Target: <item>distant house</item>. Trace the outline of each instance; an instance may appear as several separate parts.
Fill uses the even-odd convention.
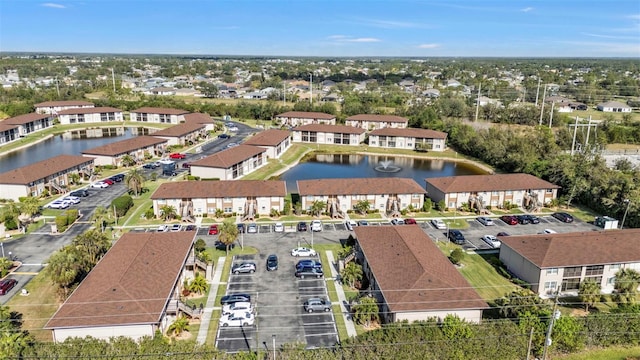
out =
[[[435,203],[444,200],[448,208],[458,208],[471,200],[478,199],[483,206],[502,207],[506,202],[523,207],[533,206],[538,207],[551,201],[557,197],[557,192],[560,187],[556,185],[528,174],[516,173],[512,174],[474,175],[428,178],[426,180],[426,190],[428,195]]]
[[[351,145],[356,146],[363,142],[365,138],[365,129],[350,127],[352,126],[338,125],[311,124],[307,125],[298,126],[292,129],[293,135],[293,142],[311,143],[320,144],[330,144]]]
[[[242,95],[242,98],[245,99],[262,100],[266,100],[268,97],[268,93],[261,91],[251,91],[253,92],[248,92]]]
[[[206,130],[206,125],[194,122],[186,122],[156,131],[150,134],[151,136],[166,139],[169,146],[174,145],[192,145],[200,139],[202,138],[206,138],[208,134]]]
[[[531,285],[531,289],[541,297],[552,297],[558,289],[561,295],[577,295],[580,283],[586,280],[592,280],[599,284],[603,293],[612,293],[614,289],[615,275],[620,269],[629,269],[640,270],[640,229],[626,229],[622,230],[596,231],[555,234],[531,235],[501,237],[500,259],[510,272]]]
[[[122,336],[138,341],[144,336],[153,337],[157,331],[164,334],[181,313],[195,318],[200,313],[180,301],[184,282],[194,278],[196,268],[205,265],[195,257],[193,247],[195,232],[170,232],[126,233],[118,240],[50,319],[44,328],[52,331],[53,342],[62,342],[69,338],[90,336],[104,340]]]
[[[480,323],[484,309],[489,309],[488,305],[419,226],[413,225],[404,226],[364,226],[355,228],[357,257],[363,265],[363,272],[368,280],[370,292],[378,302],[381,319],[387,323],[406,321],[424,321],[434,317],[441,322],[448,315],[454,315],[468,322]]]
[[[17,134],[22,137],[26,136],[32,133],[52,127],[54,124],[54,115],[50,114],[29,113],[5,119],[0,122],[1,125],[8,125],[17,126]]]
[[[321,98],[321,101],[326,102],[335,102],[342,103],[344,100],[344,98],[335,93],[331,93],[326,95]]]
[[[50,101],[46,102],[38,103],[34,105],[36,113],[45,114],[50,114],[57,115],[61,110],[84,108],[91,108],[95,106],[94,103],[83,101],[72,100],[70,101]]]
[[[168,143],[166,139],[150,136],[138,136],[136,137],[111,143],[82,151],[83,156],[87,156],[95,158],[95,165],[104,165],[121,166],[123,157],[127,155],[132,157],[135,161],[140,162],[144,161],[146,153],[152,156],[160,156],[164,153]]]
[[[205,126],[206,131],[215,131],[215,123],[213,119],[209,114],[201,113],[189,113],[184,115],[184,121],[187,123],[193,123],[206,125]]]
[[[58,118],[61,124],[90,123],[98,123],[118,121],[124,121],[122,110],[111,107],[90,107],[86,108],[78,108],[62,110],[58,112]]]
[[[148,91],[150,95],[157,95],[161,96],[174,95],[176,94],[176,89],[169,87],[156,87],[152,88]]]
[[[281,126],[292,127],[301,125],[316,124],[336,125],[336,116],[324,113],[316,112],[290,111],[276,115],[275,119]]]
[[[408,119],[403,117],[391,115],[360,114],[346,118],[345,125],[360,128],[367,130],[372,130],[386,128],[406,128],[408,123]]]
[[[173,206],[177,213],[183,218],[206,215],[214,216],[219,208],[226,214],[235,213],[253,219],[256,214],[263,215],[269,215],[272,210],[282,211],[284,207],[284,199],[287,194],[285,181],[265,180],[232,180],[230,181],[220,181],[176,182],[162,184],[152,195],[154,214],[160,216],[160,209],[166,205]]]
[[[625,104],[615,101],[610,101],[608,102],[602,103],[597,105],[597,110],[604,112],[624,112],[629,113],[632,111],[631,107]]]
[[[447,133],[438,131],[425,129],[407,128],[402,129],[394,128],[385,128],[372,131],[369,135],[369,146],[373,147],[388,148],[395,148],[412,150],[433,151],[444,151],[446,147],[446,143]]]
[[[436,99],[440,97],[440,92],[438,89],[434,89],[432,88],[430,89],[426,89],[426,90],[422,92],[422,95],[428,98]]]
[[[503,104],[498,100],[492,99],[485,96],[481,96],[478,98],[476,98],[475,103],[479,105],[480,106],[494,105],[495,106],[500,106]]]
[[[243,144],[261,147],[267,150],[267,158],[279,158],[292,144],[290,131],[274,129],[269,129],[258,133],[244,142]]]
[[[191,175],[206,179],[234,180],[246,175],[267,164],[267,150],[261,147],[246,145],[240,145],[216,153],[191,163],[190,171]]]
[[[454,79],[451,79],[447,80],[445,85],[448,87],[455,87],[453,88],[460,87],[462,84],[460,82]]]
[[[80,175],[80,177],[88,177],[93,173],[94,163],[94,158],[74,155],[60,155],[22,167],[5,172],[0,174],[0,198],[5,199],[11,199],[17,202],[20,197],[32,196],[39,197],[46,189],[50,194],[59,193],[64,193],[68,191],[70,180],[70,174],[74,173]]]
[[[19,129],[19,125],[13,124],[6,124],[0,121],[0,145],[6,144],[16,140],[20,138]]]
[[[165,123],[173,124],[177,124],[185,120],[184,116],[190,112],[178,109],[166,108],[143,107],[138,109],[132,110],[130,113],[130,120],[133,122]]]
[[[422,208],[426,191],[412,179],[406,178],[353,178],[349,179],[329,179],[297,180],[297,186],[301,201],[302,209],[309,210],[315,201],[324,201],[327,205],[327,210],[332,216],[336,216],[349,210],[353,210],[355,205],[360,201],[367,200],[370,204],[370,209],[390,213],[395,213],[411,206],[415,208]]]

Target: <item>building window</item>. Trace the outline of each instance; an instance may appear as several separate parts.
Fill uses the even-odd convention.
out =
[[[564,278],[573,277],[580,277],[582,273],[582,267],[565,267],[564,270],[563,276]]]
[[[592,277],[585,277],[584,280],[587,281],[587,280],[595,282],[597,284],[601,284],[602,282],[602,276],[596,276]]]
[[[621,264],[613,264],[609,266],[610,270],[617,270],[621,269]]]
[[[544,293],[547,294],[552,294],[556,291],[558,286],[556,281],[551,281],[549,282],[545,282],[544,285]]]
[[[615,279],[617,278],[613,277],[611,277],[607,279],[607,285],[614,285],[615,283]]]
[[[575,290],[579,289],[580,282],[580,278],[573,278],[569,279],[563,279],[562,284],[562,291]]]
[[[211,207],[207,208],[207,213],[213,214],[214,212],[215,214],[216,208],[214,207]]]
[[[231,213],[233,212],[232,207],[226,207],[223,209],[224,213]]]
[[[546,189],[546,193],[552,193],[553,191],[553,189]]]
[[[587,266],[586,269],[585,276],[603,275],[604,266],[602,265],[594,265],[592,266]]]
[[[556,275],[558,274],[558,270],[560,269],[556,268],[551,268],[546,270],[546,275]]]

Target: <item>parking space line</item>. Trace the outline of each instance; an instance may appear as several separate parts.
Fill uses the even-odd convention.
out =
[[[337,333],[333,332],[329,332],[331,333],[312,334],[305,334],[305,337],[316,337],[320,336],[335,335],[337,336]]]
[[[250,337],[243,337],[229,338],[225,337],[222,341],[226,341],[243,340],[251,340],[254,338]]]
[[[304,326],[308,326],[323,325],[327,325],[335,323],[333,322],[318,322],[316,323],[306,323],[302,325]]]

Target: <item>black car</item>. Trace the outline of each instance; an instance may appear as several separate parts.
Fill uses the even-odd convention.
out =
[[[156,169],[154,168],[159,167],[154,163],[148,163],[143,165],[143,168],[148,169]]]
[[[226,244],[220,241],[216,241],[214,247],[218,250],[226,251],[227,249]],[[231,250],[235,247],[235,243],[232,243],[229,248],[229,250]]]
[[[225,133],[218,135],[218,138],[225,139],[231,137],[227,134],[223,134]]]
[[[322,269],[322,265],[321,262],[311,259],[305,259],[297,262],[296,266],[296,270],[304,268],[311,267],[315,268]]]
[[[221,298],[221,305],[232,304],[238,302],[250,302],[251,300],[251,296],[247,294],[243,293],[239,293],[235,294],[232,294],[226,295]]]
[[[465,243],[467,241],[466,240],[462,233],[458,230],[453,229],[455,230],[450,230],[448,233],[448,237],[450,241],[455,243],[456,244],[460,245]]]
[[[238,232],[240,233],[244,233],[246,232],[245,228],[245,224],[243,223],[239,223],[237,224]]]
[[[300,278],[303,279],[306,277],[311,277],[322,278],[324,275],[322,269],[314,268],[316,267],[303,267],[305,268],[300,268],[296,269],[295,276]]]
[[[266,270],[269,271],[278,270],[278,260],[277,255],[273,254],[272,254],[268,256],[266,262]]]
[[[71,196],[81,197],[85,197],[89,196],[89,191],[85,189],[81,189],[83,190],[77,190],[70,193]]]
[[[195,231],[197,230],[197,226],[195,225],[188,225],[183,229],[186,231]]]
[[[117,174],[108,178],[116,182],[122,182],[125,176],[124,174]]]
[[[532,215],[526,214],[528,215],[522,215],[527,217],[531,224],[539,224],[540,222],[539,218],[537,217],[538,216]]]
[[[570,223],[574,221],[573,217],[569,214],[564,212],[557,212],[552,214],[552,216],[558,220],[566,223]]]
[[[307,223],[303,221],[302,221],[297,224],[297,231],[302,232],[306,232],[308,228],[307,225]]]
[[[516,215],[517,220],[519,224],[530,224],[530,220],[528,216],[526,215]]]

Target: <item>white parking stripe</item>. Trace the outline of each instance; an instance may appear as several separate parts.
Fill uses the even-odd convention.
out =
[[[319,322],[317,323],[307,323],[302,325],[304,326],[308,326],[321,325],[325,325],[334,324],[334,322]]]
[[[250,337],[244,337],[230,338],[226,337],[219,340],[220,341],[226,341],[243,340],[250,340],[254,338]]]
[[[313,334],[305,334],[305,337],[315,337],[319,336],[336,335],[337,337],[337,333],[331,332],[329,333]]]

